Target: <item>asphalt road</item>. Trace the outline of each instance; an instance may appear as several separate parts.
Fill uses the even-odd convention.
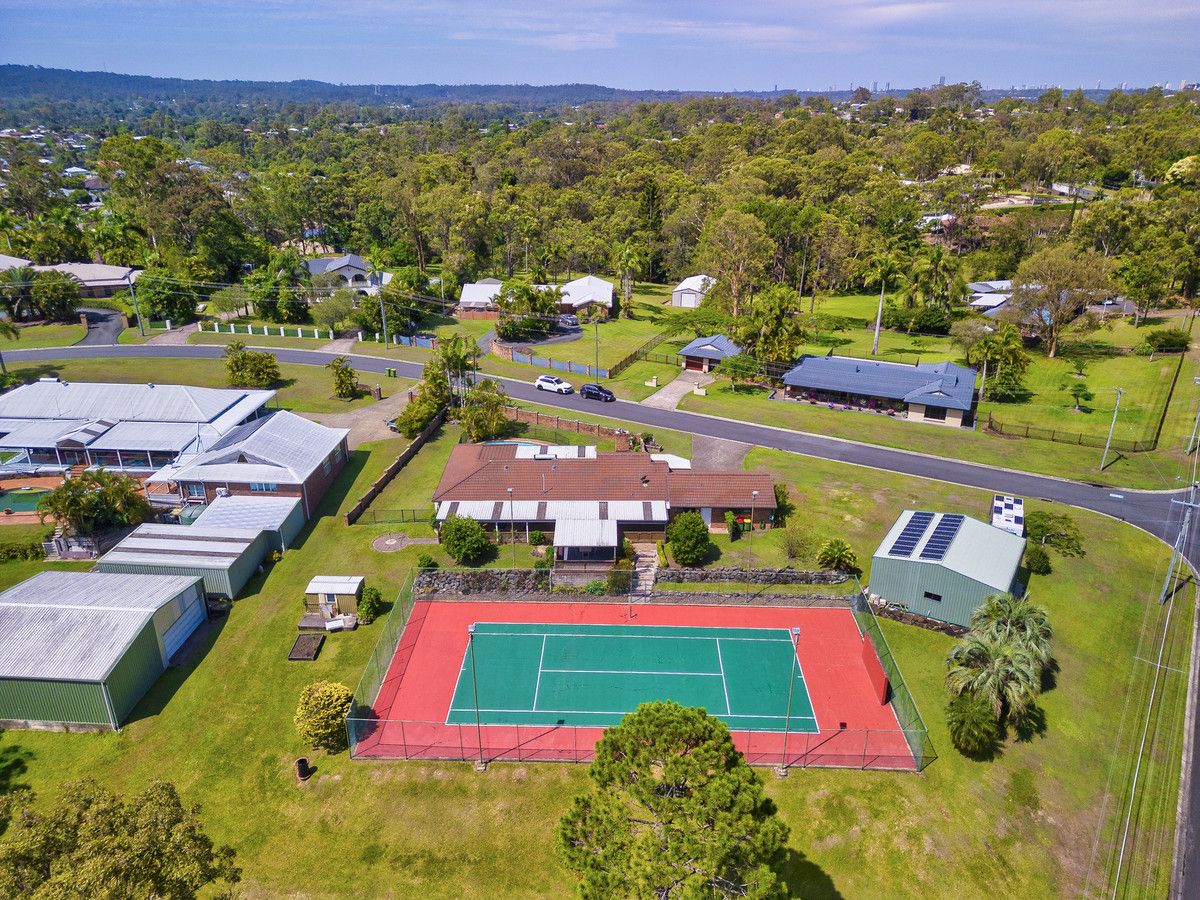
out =
[[[565,396],[535,390],[531,382],[500,378],[511,397],[561,408],[565,415],[581,412],[604,415],[645,426],[649,429],[663,428],[739,441],[744,443],[999,492],[1049,500],[1096,511],[1133,524],[1172,543],[1180,522],[1179,507],[1170,501],[1183,492],[1148,492],[1106,487],[1007,470],[816,435],[674,410],[656,409],[621,400],[606,404],[582,399],[577,393]],[[38,348],[9,351],[6,357],[15,363],[80,358],[124,357],[131,358],[219,358],[224,348],[217,345],[106,345],[78,345],[64,348]],[[350,363],[360,372],[381,375],[387,366],[396,368],[399,375],[416,379],[421,377],[421,364],[352,354]],[[281,363],[323,365],[335,355],[311,350],[271,348]],[[1189,542],[1187,555],[1192,564],[1200,564],[1200,552],[1193,542]]]
[[[511,397],[561,408],[565,416],[577,412],[600,414],[637,424],[735,440],[744,443],[1019,496],[1039,498],[1102,513],[1135,525],[1172,544],[1177,537],[1183,508],[1171,501],[1182,496],[1183,490],[1167,492],[1133,491],[999,469],[994,467],[932,457],[909,452],[674,410],[659,410],[624,400],[606,404],[581,399],[578,394],[564,396],[535,390],[532,383],[500,378]],[[101,357],[178,358],[219,358],[224,348],[210,345],[159,346],[90,344],[66,348],[49,348],[7,351],[6,357],[13,363]],[[1177,863],[1183,876],[1175,887],[1177,897],[1200,897],[1200,778],[1191,778],[1183,840],[1183,859]],[[351,356],[351,363],[359,372],[380,374],[391,365],[403,377],[421,378],[421,365],[366,356]],[[323,365],[335,354],[286,348],[273,348],[278,359],[285,363]],[[1193,528],[1184,545],[1184,555],[1194,567],[1200,567],[1200,553]],[[1193,747],[1200,747],[1200,715],[1191,723]]]

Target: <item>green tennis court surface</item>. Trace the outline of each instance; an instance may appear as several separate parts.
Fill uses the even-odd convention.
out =
[[[602,726],[614,725],[644,701],[665,700],[701,707],[724,721],[732,730],[783,731],[788,718],[789,686],[795,657],[791,637],[786,629],[650,626],[478,623],[466,651],[447,720],[447,724],[474,724],[477,689],[480,724]],[[799,662],[795,662],[788,728],[795,732],[817,733],[818,728]]]

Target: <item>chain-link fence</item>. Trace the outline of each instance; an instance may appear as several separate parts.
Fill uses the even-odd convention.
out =
[[[921,771],[937,758],[921,715],[902,675],[865,595],[861,591],[850,600],[852,612],[862,634],[871,640],[889,683],[890,703],[905,736],[917,769]]]

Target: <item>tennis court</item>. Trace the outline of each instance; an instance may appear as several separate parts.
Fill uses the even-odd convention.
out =
[[[646,701],[672,700],[686,706],[702,707],[733,729],[772,732],[818,733],[819,729],[789,629],[635,625],[512,623],[473,623],[446,724],[472,724],[478,716],[479,724],[605,727],[616,723]]]

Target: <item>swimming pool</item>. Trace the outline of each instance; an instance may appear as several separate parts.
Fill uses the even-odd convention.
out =
[[[24,487],[3,492],[0,496],[0,512],[7,510],[14,512],[31,512],[36,510],[38,503],[42,496],[49,492],[46,488]]]

